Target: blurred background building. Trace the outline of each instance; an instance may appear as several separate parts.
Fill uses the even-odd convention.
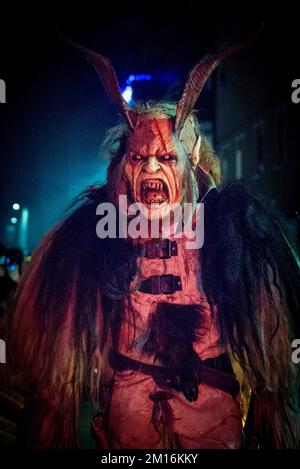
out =
[[[289,30],[283,35],[276,22],[265,23],[264,30],[254,47],[249,47],[228,61],[216,74],[216,104],[215,137],[216,147],[222,161],[224,183],[237,179],[245,179],[258,191],[263,193],[290,219],[298,220],[300,210],[299,183],[298,183],[300,164],[300,139],[299,124],[300,108],[291,101],[293,76],[299,75],[299,63],[291,55],[294,30]]]

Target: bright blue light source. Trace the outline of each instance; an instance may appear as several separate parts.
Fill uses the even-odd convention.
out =
[[[122,95],[126,102],[129,103],[132,101],[133,94],[133,90],[131,86],[126,86],[122,92]]]
[[[126,81],[126,85],[122,88],[122,95],[126,102],[129,104],[133,101],[133,92],[132,83],[136,81],[143,81],[147,80],[147,81],[152,79],[152,76],[149,74],[140,74],[136,75],[134,74],[130,74]]]
[[[126,81],[126,84],[130,85],[132,82],[137,81],[148,81],[152,79],[152,76],[149,74],[139,74],[137,75],[131,74]]]
[[[17,219],[16,217],[12,217],[10,220],[12,224],[16,224],[18,220]]]
[[[14,211],[15,209],[16,211],[20,209],[20,204],[16,203],[14,203],[12,207],[13,207]]]
[[[128,84],[135,80],[135,75],[131,74],[128,78],[126,82]]]

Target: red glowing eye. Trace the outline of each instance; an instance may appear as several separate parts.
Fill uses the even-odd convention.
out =
[[[170,155],[166,154],[168,155],[164,155],[164,159],[167,160],[171,159],[170,158]]]

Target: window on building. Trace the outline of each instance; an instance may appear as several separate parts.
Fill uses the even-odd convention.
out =
[[[222,172],[221,171],[222,179],[225,182],[227,182],[228,178],[228,160],[224,157],[223,157],[221,162],[221,166]]]
[[[222,179],[225,183],[226,182],[230,179],[229,168],[229,163],[231,155],[231,145],[230,143],[226,143],[222,148],[221,153],[221,171]]]
[[[235,162],[235,178],[237,179],[241,179],[243,175],[243,161],[244,141],[244,135],[242,134],[236,139],[236,143]]]

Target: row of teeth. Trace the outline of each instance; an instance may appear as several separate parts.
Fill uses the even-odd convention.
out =
[[[149,189],[153,190],[162,191],[163,189],[163,182],[161,181],[152,181],[148,180],[143,182],[143,188],[145,189]]]

